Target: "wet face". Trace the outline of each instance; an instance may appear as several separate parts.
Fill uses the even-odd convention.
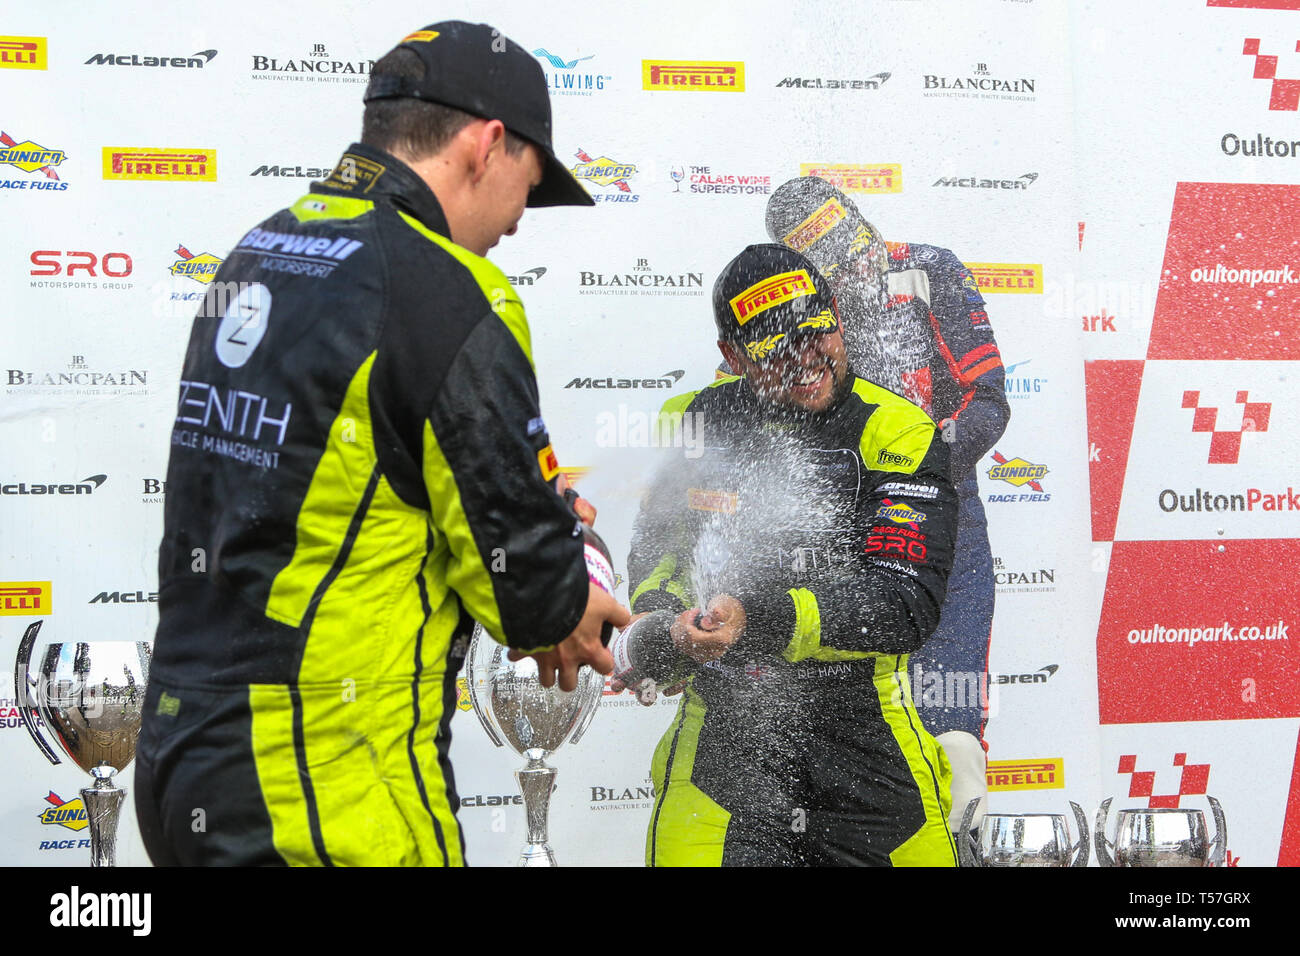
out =
[[[801,336],[792,344],[780,350],[761,364],[751,361],[741,348],[724,343],[723,353],[733,369],[742,370],[757,398],[782,407],[818,413],[828,410],[842,398],[848,386],[848,365],[841,327],[833,331]]]

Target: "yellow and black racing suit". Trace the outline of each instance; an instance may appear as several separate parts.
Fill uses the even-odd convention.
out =
[[[948,450],[926,413],[896,394],[856,378],[848,395],[823,415],[786,414],[758,401],[744,379],[729,377],[665,404],[662,422],[702,435],[702,455],[675,459],[656,481],[638,516],[629,564],[633,611],[684,610],[725,592],[740,600],[748,616],[745,631],[718,661],[695,667],[675,719],[654,753],[653,772],[657,795],[646,844],[648,865],[956,865],[948,827],[949,771],[945,755],[919,721],[906,678],[908,652],[921,646],[937,626],[956,535],[957,498],[948,474]]]
[[[558,469],[539,410],[527,321],[512,287],[494,264],[454,244],[435,194],[410,169],[385,152],[353,144],[326,181],[243,236],[217,273],[193,327],[181,377],[166,490],[165,531],[159,554],[160,616],[136,771],[137,807],[146,846],[155,863],[458,865],[464,857],[448,751],[456,678],[473,617],[498,640],[526,649],[554,645],[569,634],[583,616],[588,590],[580,528],[553,488]]]

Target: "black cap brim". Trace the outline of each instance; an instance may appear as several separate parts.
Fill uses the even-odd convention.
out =
[[[589,192],[557,157],[543,146],[536,144],[543,159],[543,176],[541,184],[530,192],[526,206],[532,208],[560,206],[594,206],[595,202]]]

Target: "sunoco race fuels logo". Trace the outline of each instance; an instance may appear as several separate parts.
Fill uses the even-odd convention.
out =
[[[580,148],[574,155],[581,162],[569,169],[577,179],[606,188],[614,186],[621,195],[612,195],[592,194],[596,201],[636,202],[640,196],[634,195],[627,180],[637,173],[637,166],[619,162],[606,156],[594,158]]]
[[[44,799],[50,806],[40,811],[39,816],[41,823],[47,826],[60,826],[75,832],[80,832],[88,827],[88,815],[80,797],[70,801],[65,801],[51,790]]]
[[[744,92],[744,62],[720,61],[676,61],[642,60],[643,89],[654,91],[681,91]]]
[[[217,177],[216,149],[137,148],[127,147],[102,147],[102,171],[104,180],[191,181],[215,181]]]
[[[1241,424],[1239,428],[1221,431],[1216,428],[1219,408],[1200,406],[1200,391],[1188,389],[1183,396],[1181,407],[1195,409],[1191,428],[1193,432],[1209,432],[1211,436],[1208,463],[1237,464],[1240,456],[1242,437],[1245,432],[1267,432],[1272,404],[1265,402],[1249,402],[1249,391],[1241,390],[1236,393],[1236,403],[1243,406]]]
[[[223,260],[209,253],[193,254],[185,246],[181,245],[176,248],[176,253],[180,258],[171,265],[170,271],[173,276],[184,276],[202,284],[208,284],[212,282]]]
[[[9,165],[28,174],[39,173],[52,182],[60,180],[54,169],[65,161],[67,155],[60,149],[48,149],[30,140],[18,142],[6,132],[0,131],[0,165]],[[66,184],[56,185],[38,182],[32,184],[30,188],[66,189]],[[6,181],[0,181],[0,187],[17,188],[27,188],[29,183]]]
[[[1019,489],[1027,485],[1036,494],[1006,495],[991,494],[988,499],[991,502],[1028,501],[1050,501],[1050,495],[1043,492],[1040,481],[1050,470],[1045,466],[1032,463],[1022,458],[1006,459],[998,452],[994,450],[992,457],[996,464],[987,470],[987,474],[990,479],[1004,481]]]

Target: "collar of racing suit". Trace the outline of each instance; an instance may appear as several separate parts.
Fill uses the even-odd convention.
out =
[[[327,180],[310,184],[311,193],[353,196],[372,201],[386,201],[414,217],[427,227],[443,236],[450,238],[450,230],[439,202],[431,189],[411,168],[388,152],[360,143],[353,143],[348,148]],[[351,178],[357,185],[344,188],[332,185],[331,181],[346,180]],[[349,158],[353,159],[352,172],[347,176],[341,175]],[[364,173],[359,182],[355,171],[359,166]]]

